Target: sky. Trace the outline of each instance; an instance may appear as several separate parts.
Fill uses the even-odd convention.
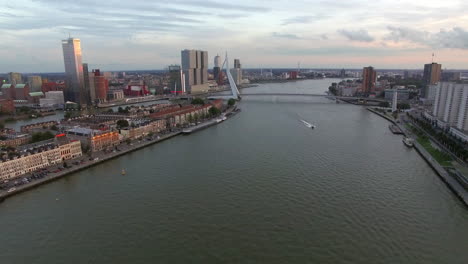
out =
[[[425,63],[431,62],[433,52],[436,60],[446,69],[468,69],[468,0],[414,0],[410,1],[386,0],[293,0],[239,0],[233,1],[205,0],[134,0],[130,1],[114,0],[0,0],[0,72],[63,72],[64,68],[61,41],[70,35],[81,40],[83,62],[89,63],[90,67],[107,71],[126,70],[165,69],[169,64],[180,64],[180,50],[185,49],[199,49],[209,51],[209,68],[213,67],[213,59],[216,54],[224,55],[227,50],[230,59],[239,58],[244,68],[265,68],[296,67],[299,61],[302,68],[359,68],[370,65],[383,69],[421,69]]]

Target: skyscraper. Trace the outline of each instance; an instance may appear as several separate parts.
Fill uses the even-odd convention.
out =
[[[169,88],[172,93],[185,93],[185,75],[179,65],[172,65],[170,66],[169,67],[169,73],[170,77]]]
[[[91,87],[89,73],[88,65],[87,63],[83,63],[83,76],[84,82],[83,86],[84,86],[82,94],[81,92],[81,96],[80,100],[88,105],[92,105],[93,102],[91,96]]]
[[[185,75],[186,89],[189,93],[203,90],[208,89],[208,83],[207,85],[208,77],[208,54],[206,51],[194,50],[186,50],[181,51],[181,55],[182,69]]]
[[[66,77],[66,88],[64,92],[64,96],[66,101],[70,101],[82,104],[86,104],[86,102],[80,97],[80,93],[84,91],[84,80],[83,73],[82,56],[80,40],[75,38],[70,38],[66,40],[62,40],[62,44]]]
[[[31,92],[40,92],[42,88],[42,80],[41,76],[28,76],[28,82],[30,89]]]
[[[234,59],[234,67],[235,68],[231,69],[231,75],[233,76],[234,82],[237,84],[235,85],[240,85],[242,81],[242,71],[240,61],[239,59]]]
[[[22,78],[22,77],[21,73],[11,72],[9,74],[9,80],[10,84],[14,85],[15,86],[17,84],[21,84],[23,83]]]
[[[433,62],[433,63],[424,65],[424,71],[423,78],[425,85],[421,92],[421,97],[426,98],[427,98],[428,94],[429,85],[433,85],[438,83],[440,81],[441,75],[441,69],[442,65]]]
[[[221,72],[220,65],[220,57],[218,54],[214,59],[214,66],[213,70],[214,80],[219,83],[220,81],[220,70]]]
[[[376,71],[375,71],[373,67],[369,66],[370,67],[364,67],[363,70],[363,74],[362,91],[364,94],[368,94],[372,92],[374,92],[375,85],[377,77]]]

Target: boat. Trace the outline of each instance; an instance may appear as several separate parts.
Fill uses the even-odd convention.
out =
[[[306,121],[301,119],[300,121],[307,127],[313,129],[316,127],[310,123]]]
[[[412,138],[405,137],[403,138],[403,142],[407,147],[411,147],[410,148],[414,146],[414,140]]]
[[[123,175],[127,174],[126,173],[125,169],[122,169],[121,174]]]

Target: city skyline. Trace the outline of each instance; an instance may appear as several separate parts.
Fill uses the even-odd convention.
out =
[[[63,72],[63,63],[61,57],[60,40],[70,36],[81,39],[83,46],[83,61],[89,62],[90,68],[99,68],[106,71],[119,70],[140,70],[163,69],[180,61],[180,49],[205,49],[210,55],[208,68],[212,68],[213,56],[228,51],[232,57],[241,59],[245,68],[267,68],[296,67],[298,60],[304,68],[360,68],[371,64],[377,69],[422,69],[423,64],[430,62],[432,53],[436,54],[435,60],[448,69],[467,69],[466,58],[468,54],[468,18],[464,14],[468,4],[461,1],[407,1],[396,3],[387,0],[374,3],[358,0],[345,3],[336,3],[328,1],[296,1],[293,5],[280,1],[239,1],[233,4],[216,1],[197,1],[179,0],[162,3],[148,3],[144,1],[134,1],[131,5],[117,1],[96,2],[84,0],[67,3],[49,0],[17,0],[14,6],[6,4],[0,18],[3,25],[0,31],[4,37],[1,52],[0,72]]]

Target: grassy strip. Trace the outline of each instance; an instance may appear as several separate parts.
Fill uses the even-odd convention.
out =
[[[409,124],[405,124],[407,128],[411,129],[416,136],[417,134],[417,142],[422,145],[437,162],[442,166],[452,166],[452,162],[453,160],[450,155],[440,150],[433,147],[430,140],[429,139],[424,133],[415,127]]]

